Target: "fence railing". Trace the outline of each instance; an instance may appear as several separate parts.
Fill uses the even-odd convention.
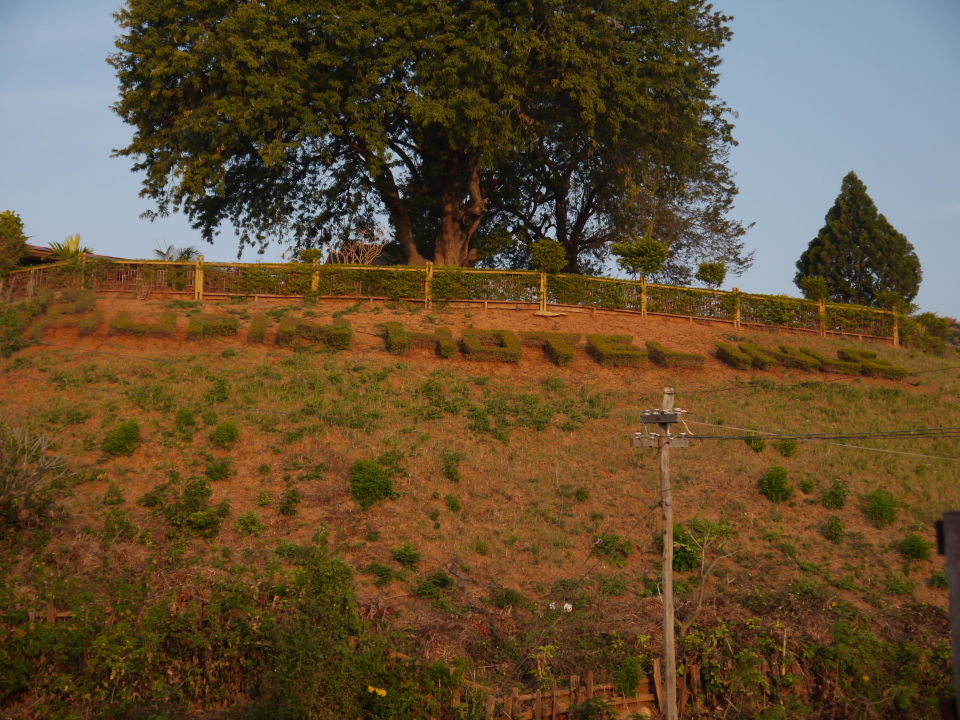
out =
[[[428,307],[435,303],[481,303],[485,306],[529,304],[546,313],[549,307],[577,307],[649,315],[672,316],[729,323],[734,327],[775,327],[826,335],[848,335],[899,342],[899,318],[895,312],[862,306],[827,303],[783,296],[660,285],[634,280],[509,270],[488,270],[436,267],[429,263],[424,267],[205,262],[202,256],[191,262],[84,259],[68,263],[57,263],[14,271],[0,281],[0,298],[11,300],[30,297],[45,290],[78,287],[104,292],[123,292],[145,297],[156,293],[185,296],[198,301],[225,297],[382,299],[421,302]]]

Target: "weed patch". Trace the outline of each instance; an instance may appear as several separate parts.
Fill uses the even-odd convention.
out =
[[[110,457],[115,457],[123,455],[132,455],[140,445],[140,428],[137,421],[131,419],[117,424],[105,435],[101,444],[101,448],[104,454]]]

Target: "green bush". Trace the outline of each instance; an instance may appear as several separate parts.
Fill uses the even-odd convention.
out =
[[[154,322],[148,322],[133,319],[129,311],[121,311],[109,322],[109,333],[114,334],[119,334],[162,337],[168,337],[174,334],[176,327],[176,316],[171,312],[165,312]]]
[[[119,423],[107,432],[101,444],[101,448],[104,454],[111,457],[116,457],[122,455],[132,455],[140,445],[140,429],[137,420],[128,420]]]
[[[683,353],[667,349],[659,343],[654,341],[647,341],[646,344],[648,356],[653,363],[659,366],[664,367],[698,369],[702,369],[705,359],[704,355]]]
[[[207,479],[211,481],[220,481],[228,479],[232,473],[231,465],[229,459],[225,458],[211,459],[207,462],[204,473]]]
[[[234,336],[238,333],[239,323],[236,317],[229,315],[223,315],[201,313],[190,316],[186,333],[187,339],[196,340],[204,337],[219,336]]]
[[[477,361],[519,362],[522,353],[522,349],[519,339],[513,331],[505,330],[483,330],[472,328],[464,329],[461,340],[465,359]]]
[[[281,496],[277,506],[278,512],[283,515],[292,516],[297,513],[297,506],[301,501],[301,493],[295,488],[287,488]]]
[[[174,428],[176,433],[181,440],[188,441],[192,440],[197,424],[194,411],[184,408],[179,408],[176,413],[174,423]]]
[[[566,251],[562,243],[548,238],[541,238],[530,245],[531,267],[536,270],[547,273],[557,273],[562,271],[567,265]]]
[[[900,542],[900,552],[908,559],[922,561],[930,558],[933,543],[916,534],[909,534]]]
[[[845,506],[849,491],[847,484],[844,480],[840,479],[834,482],[824,493],[821,500],[822,505],[829,509],[837,510],[841,509]]]
[[[250,511],[239,516],[235,522],[234,527],[238,533],[259,537],[266,527],[254,511]]]
[[[830,516],[826,520],[822,530],[824,537],[831,542],[835,544],[839,544],[843,541],[845,534],[845,526],[842,520],[836,516]]]
[[[404,567],[411,569],[415,569],[419,563],[421,558],[421,554],[412,543],[406,542],[402,546],[391,549],[391,556],[396,562]]]
[[[633,696],[637,691],[640,686],[640,683],[646,679],[646,666],[648,661],[644,658],[636,656],[628,656],[621,662],[614,675],[614,683],[618,692],[627,697]]]
[[[124,511],[120,509],[112,509],[105,513],[101,535],[101,540],[106,543],[131,540],[135,537],[137,529],[129,519]]]
[[[884,489],[878,489],[866,497],[865,511],[868,519],[875,527],[881,528],[891,525],[895,521],[897,514],[897,505],[895,497],[888,491]]]
[[[778,365],[778,360],[766,349],[754,343],[740,343],[739,348],[741,352],[750,358],[751,364],[754,367],[761,370],[767,370]]]
[[[448,509],[452,512],[459,513],[462,509],[462,505],[458,497],[454,495],[447,495],[445,498],[445,504]]]
[[[796,439],[792,438],[783,438],[775,442],[774,445],[778,453],[782,456],[788,458],[795,456],[798,450],[798,443]]]
[[[125,498],[121,489],[115,482],[111,482],[101,503],[108,506],[113,505],[120,505],[125,502]]]
[[[493,606],[501,609],[514,608],[522,608],[529,604],[527,599],[522,593],[515,589],[504,587],[500,585],[495,585],[490,592],[489,601]]]
[[[793,495],[794,490],[788,480],[787,470],[781,466],[771,466],[759,480],[759,491],[770,500],[775,503],[784,502],[790,499]]]
[[[237,425],[234,421],[225,421],[214,428],[209,437],[211,443],[218,447],[225,449],[230,449],[235,445],[239,438],[239,429]]]
[[[260,313],[252,317],[247,333],[247,342],[253,344],[261,344],[265,342],[267,330],[269,326],[269,319],[266,314]]]
[[[455,588],[455,584],[454,579],[442,570],[436,570],[419,582],[415,589],[415,594],[421,598],[436,599],[444,596]]]
[[[352,496],[364,510],[380,500],[398,497],[394,488],[391,476],[391,471],[376,461],[365,459],[358,459],[353,464],[350,470],[350,483]]]
[[[948,581],[946,572],[942,570],[933,572],[927,584],[932,588],[945,590],[948,589]]]
[[[715,353],[717,358],[726,364],[736,369],[744,370],[749,369],[754,365],[751,357],[732,345],[725,343],[717,343]]]
[[[766,447],[766,442],[764,438],[758,435],[749,435],[743,440],[754,452],[759,453],[763,452]]]
[[[604,557],[618,567],[623,567],[632,552],[632,543],[627,539],[612,533],[603,534],[596,538],[592,552],[592,554]]]
[[[459,467],[463,457],[463,453],[446,449],[442,452],[441,459],[441,470],[444,477],[452,482],[459,482],[462,476]]]
[[[581,336],[575,333],[537,332],[522,331],[520,336],[522,344],[528,346],[541,347],[548,358],[559,366],[566,366],[571,363]]]
[[[440,357],[447,358],[453,357],[456,353],[456,344],[448,328],[437,328],[433,333],[409,331],[400,322],[392,321],[381,325],[388,352],[398,355],[404,355],[414,347],[423,347],[434,349]]]
[[[788,345],[780,345],[777,350],[767,350],[768,353],[777,359],[780,363],[786,367],[795,368],[812,371],[819,369],[821,363],[813,357],[803,352],[799,349]]]
[[[5,210],[0,215],[0,278],[4,277],[11,271],[16,268],[27,253],[27,238],[23,229],[23,222],[16,212],[9,210]]]
[[[607,335],[587,334],[586,339],[588,352],[602,365],[613,367],[641,367],[647,359],[647,354],[641,349],[633,344],[631,336],[627,335]]]
[[[229,387],[225,380],[221,378],[216,378],[212,383],[210,387],[204,395],[204,399],[209,403],[214,404],[223,403],[228,399],[230,394]]]
[[[276,339],[276,345],[289,345],[299,338],[311,343],[323,343],[328,347],[334,350],[343,350],[349,348],[352,340],[353,330],[351,324],[346,319],[336,319],[332,325],[321,325],[313,323],[301,318],[286,316],[281,320],[277,330]]]

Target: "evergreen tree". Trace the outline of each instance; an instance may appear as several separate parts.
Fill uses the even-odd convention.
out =
[[[16,267],[26,254],[27,250],[26,243],[27,237],[24,233],[22,221],[17,213],[8,210],[0,213],[0,277],[4,276]]]
[[[844,177],[840,194],[826,216],[826,223],[796,263],[797,271],[794,281],[802,289],[804,277],[819,276],[826,281],[830,299],[842,302],[879,306],[883,293],[894,293],[909,302],[917,295],[922,275],[920,263],[912,245],[877,209],[862,181],[852,171]]]

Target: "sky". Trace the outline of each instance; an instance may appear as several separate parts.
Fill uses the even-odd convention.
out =
[[[755,253],[754,266],[740,277],[729,277],[726,284],[748,292],[798,294],[792,282],[796,260],[821,228],[847,171],[855,170],[883,215],[915,245],[925,275],[915,303],[938,314],[960,316],[960,293],[955,291],[960,258],[960,1],[951,0],[715,0],[715,7],[730,15],[734,37],[724,51],[717,94],[738,114],[731,162],[740,190],[733,216],[753,225],[744,241]],[[139,197],[140,178],[130,170],[130,158],[111,158],[111,150],[127,145],[132,131],[109,108],[117,98],[117,81],[106,61],[118,32],[111,14],[120,4],[112,0],[0,0],[0,208],[18,212],[34,244],[45,245],[79,232],[84,244],[105,255],[149,257],[158,245],[195,246],[210,260],[234,260],[238,243],[229,229],[210,247],[180,214],[151,222],[139,217],[152,203]],[[274,247],[263,257],[248,250],[243,260],[279,260],[282,248]]]

